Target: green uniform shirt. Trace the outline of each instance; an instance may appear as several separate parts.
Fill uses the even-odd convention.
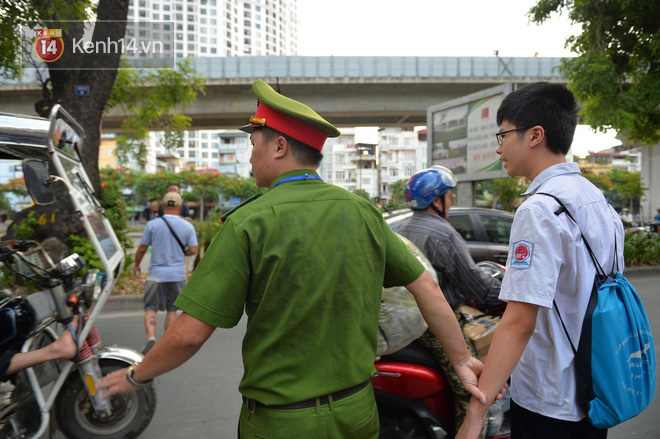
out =
[[[174,305],[205,323],[219,327],[233,327],[238,323],[245,309],[248,320],[243,346],[244,373],[239,389],[243,395],[267,405],[289,404],[331,393],[363,382],[371,377],[376,353],[378,320],[382,286],[406,285],[417,279],[424,271],[423,266],[386,224],[380,212],[365,200],[341,188],[313,179],[284,182],[273,189],[278,181],[288,177],[316,173],[310,170],[287,172],[276,179],[267,193],[234,211],[227,219]]]

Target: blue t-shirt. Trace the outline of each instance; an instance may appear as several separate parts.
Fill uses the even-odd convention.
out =
[[[178,282],[186,280],[186,270],[184,253],[162,218],[157,218],[147,223],[140,244],[153,247],[149,267],[148,280],[159,282]],[[189,222],[178,216],[172,215],[164,215],[184,247],[192,247],[198,245],[194,228]]]

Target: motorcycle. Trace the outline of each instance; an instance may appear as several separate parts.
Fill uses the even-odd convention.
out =
[[[114,438],[137,437],[150,423],[156,408],[156,396],[153,383],[132,394],[102,399],[104,392],[96,387],[101,376],[143,360],[142,354],[130,348],[117,346],[103,346],[95,323],[109,296],[124,265],[124,253],[85,172],[81,151],[84,146],[84,132],[78,123],[59,105],[54,105],[49,119],[0,113],[0,159],[23,159],[22,166],[27,188],[36,205],[48,205],[56,202],[53,182],[63,183],[72,201],[76,215],[81,222],[105,271],[91,269],[80,275],[86,263],[78,254],[72,254],[55,264],[38,242],[13,240],[0,243],[0,262],[16,276],[30,280],[40,291],[24,296],[10,295],[0,302],[2,329],[0,336],[0,353],[17,350],[24,352],[40,349],[58,339],[56,324],[68,325],[77,343],[78,355],[74,360],[52,360],[24,370],[0,387],[0,438],[40,438],[57,427],[69,438]],[[78,330],[74,331],[70,324],[75,314],[79,316]],[[58,175],[50,175],[47,160],[51,162]]]
[[[436,358],[420,343],[413,342],[398,351],[380,357],[375,363],[376,373],[372,379],[376,401],[378,406],[381,427],[379,439],[441,439],[454,437],[459,426],[454,425],[454,411],[453,394]],[[510,398],[508,388],[501,400],[489,408],[487,415],[487,425],[486,437],[492,439],[510,438]],[[486,274],[501,280],[504,273],[504,267],[497,263],[485,261],[477,264]],[[501,315],[504,311],[504,305],[490,311],[490,315]]]

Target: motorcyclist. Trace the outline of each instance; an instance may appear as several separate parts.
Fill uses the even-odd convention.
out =
[[[42,348],[26,352],[19,352],[20,346],[34,329],[35,324],[32,309],[23,298],[9,296],[0,291],[0,382],[7,381],[8,377],[21,371],[47,361],[58,359],[73,359],[77,354],[77,345],[73,334],[78,328],[78,316],[74,316],[69,327],[70,331],[65,330],[59,338],[52,343]]]
[[[414,243],[428,258],[436,271],[439,284],[448,302],[456,312],[461,328],[467,323],[457,308],[462,305],[472,305],[484,312],[503,304],[499,299],[500,281],[487,275],[476,266],[463,239],[447,220],[454,195],[451,191],[457,184],[456,178],[450,170],[441,166],[435,166],[415,173],[405,186],[405,197],[414,214],[397,232]],[[427,332],[417,340],[427,347],[439,362],[454,394],[455,406],[455,425],[460,426],[464,419],[470,396],[457,379],[440,345],[431,332]],[[485,437],[486,422],[480,436]],[[466,337],[468,348],[473,347]]]
[[[450,170],[440,165],[414,173],[405,188],[405,197],[414,214],[397,232],[410,240],[423,252],[433,265],[438,276],[438,281],[450,305],[455,309],[461,305],[473,303],[479,310],[486,311],[503,303],[498,299],[500,281],[489,276],[476,266],[462,237],[447,220],[454,195],[451,191],[456,185],[457,179]]]

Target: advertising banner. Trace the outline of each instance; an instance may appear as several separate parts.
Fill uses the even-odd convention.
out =
[[[427,112],[428,124],[430,134],[428,162],[432,165],[445,166],[455,173],[459,181],[471,181],[505,177],[506,173],[496,153],[497,145],[495,134],[498,130],[496,119],[497,110],[505,96],[512,88],[513,84],[506,84],[430,107]]]

